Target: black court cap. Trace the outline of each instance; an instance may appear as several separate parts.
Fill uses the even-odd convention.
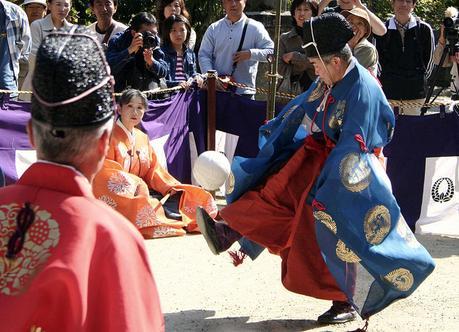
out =
[[[33,91],[31,112],[32,118],[38,121],[49,124],[54,127],[77,127],[103,124],[113,116],[114,112],[113,85],[114,81],[110,74],[110,70],[99,42],[86,29],[77,28],[69,33],[58,32],[50,34],[44,39],[37,52],[35,69],[32,82]]]
[[[308,57],[318,57],[318,51],[321,56],[325,56],[339,51],[343,49],[348,41],[354,36],[352,28],[345,18],[341,15],[337,13],[327,13],[314,17],[304,23],[303,28],[303,39],[305,51]],[[314,41],[316,45],[313,45]]]

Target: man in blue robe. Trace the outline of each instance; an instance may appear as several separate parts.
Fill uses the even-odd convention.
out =
[[[409,296],[434,269],[433,259],[416,239],[406,224],[391,190],[390,183],[376,154],[392,137],[395,122],[394,115],[376,79],[354,59],[347,43],[353,36],[352,29],[342,16],[331,12],[305,22],[304,39],[306,52],[319,78],[306,92],[290,102],[278,116],[260,129],[260,153],[253,159],[236,159],[232,166],[231,184],[227,198],[230,204],[219,212],[222,220],[215,222],[202,210],[198,211],[198,224],[212,251],[217,254],[225,250],[241,236],[262,246],[282,258],[282,282],[287,289],[297,293],[333,301],[332,308],[317,319],[321,323],[341,323],[355,319],[357,313],[365,319],[380,311],[396,300]]]

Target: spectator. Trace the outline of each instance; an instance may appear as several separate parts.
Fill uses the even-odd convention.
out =
[[[318,14],[318,5],[316,0],[294,0],[291,5],[290,10],[292,21],[292,29],[288,32],[282,34],[280,38],[279,51],[280,60],[279,63],[279,72],[283,77],[279,84],[278,90],[282,92],[298,94],[307,90],[316,77],[314,68],[307,58],[302,47],[303,43],[302,39],[303,31],[303,25],[305,21]],[[282,91],[285,86],[286,91]]]
[[[450,45],[450,42],[445,37],[444,25],[442,24],[441,26],[439,39],[433,55],[433,61],[435,65],[439,65],[441,58],[446,46],[448,45],[449,51],[453,50],[454,54],[452,56],[450,51],[444,60],[442,67],[445,68],[451,68],[450,75],[451,73],[451,83],[450,88],[453,93],[459,94],[459,51],[456,49],[454,49],[455,45]],[[449,17],[454,19],[458,19],[458,10],[454,7],[449,7],[445,13],[445,17]],[[432,82],[433,85],[436,82]]]
[[[47,10],[47,5],[45,0],[25,0],[22,5],[27,15],[30,24],[33,22],[46,16]],[[18,82],[18,87],[22,87],[24,81],[29,69],[29,65],[28,61],[20,61],[20,68]]]
[[[180,86],[185,89],[189,88],[195,79],[200,87],[202,84],[202,80],[196,69],[196,57],[193,51],[187,47],[190,36],[191,26],[188,20],[183,15],[170,15],[165,21],[163,25],[163,33],[162,37],[163,43],[162,49],[165,55],[165,60],[168,64],[168,73],[166,77],[166,82],[168,87]]]
[[[385,35],[376,38],[377,46],[381,68],[379,78],[387,98],[391,100],[399,100],[408,101],[412,103],[422,104],[426,96],[426,80],[432,69],[432,58],[434,46],[434,41],[433,32],[430,25],[420,19],[413,14],[417,0],[391,0],[395,15],[386,22],[388,30]],[[413,105],[400,108],[401,113],[412,115],[420,114],[420,106]]]
[[[347,20],[350,24],[354,32],[354,36],[348,43],[354,56],[361,65],[369,70],[375,77],[377,76],[378,62],[378,54],[375,46],[366,39],[371,35],[371,28],[367,12],[358,7],[348,10],[341,11],[341,13]]]
[[[109,43],[107,51],[107,58],[115,78],[115,91],[120,92],[129,87],[141,90],[152,90],[162,87],[166,87],[161,82],[167,74],[168,67],[164,59],[164,54],[159,47],[159,38],[157,35],[157,22],[155,17],[151,13],[141,12],[133,17],[129,28],[122,33],[117,34]]]
[[[243,12],[245,8],[247,0],[221,0],[227,16],[211,24],[206,31],[203,37],[198,56],[199,63],[202,73],[206,73],[209,70],[216,70],[219,75],[229,75],[237,82],[246,85],[246,88],[238,88],[236,92],[239,94],[253,99],[255,94],[257,70],[259,61],[266,62],[268,55],[273,53],[273,49],[274,45],[262,23],[249,18]],[[246,34],[243,33],[246,26]],[[241,43],[241,49],[237,48]]]
[[[25,0],[22,4],[27,15],[29,22],[29,24],[33,23],[36,20],[41,19],[45,17],[47,12],[47,5],[45,0]]]
[[[118,0],[89,0],[90,6],[92,11],[96,17],[97,21],[88,26],[90,30],[96,33],[98,39],[106,50],[109,40],[117,34],[126,30],[127,26],[113,19],[113,17],[117,10],[118,4]]]
[[[48,8],[50,12],[47,16],[42,19],[37,20],[31,23],[32,48],[29,63],[29,69],[21,89],[30,91],[32,86],[31,83],[35,65],[35,59],[36,53],[43,39],[52,32],[60,30],[63,31],[69,31],[73,25],[66,20],[71,8],[71,0],[48,0]],[[22,95],[20,99],[30,101],[30,95]]]
[[[33,80],[34,93],[31,106],[31,119],[27,126],[31,143],[36,149],[39,161],[30,166],[16,184],[0,189],[0,242],[1,272],[0,311],[1,331],[164,331],[164,322],[157,291],[142,238],[127,220],[104,204],[96,200],[92,192],[91,182],[103,163],[113,125],[114,102],[112,84],[108,66],[99,44],[95,39],[82,34],[74,35],[60,33],[47,36],[37,51],[37,64]]]
[[[183,0],[160,0],[157,11],[157,15],[159,22],[159,26],[161,34],[162,35],[163,24],[166,19],[172,15],[181,15],[185,17],[190,22],[190,16]],[[193,51],[196,43],[196,34],[195,29],[191,28],[190,36],[188,42],[187,47]]]
[[[20,68],[20,62],[27,62],[31,48],[31,41],[29,24],[26,13],[18,6],[8,1],[0,0],[0,71],[3,75],[0,75],[0,89],[9,90],[13,91],[18,89],[18,79]],[[18,94],[11,94],[10,97],[15,98]],[[3,94],[0,94],[0,102],[3,98]]]
[[[385,34],[387,30],[386,27],[382,21],[363,4],[361,0],[337,0],[338,6],[334,7],[326,7],[330,4],[331,0],[321,0],[319,6],[319,14],[326,12],[335,12],[340,13],[344,10],[350,10],[356,7],[360,8],[366,11],[368,15],[370,20],[371,32],[375,35],[381,36]]]

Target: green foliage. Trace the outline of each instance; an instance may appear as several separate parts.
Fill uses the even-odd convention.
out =
[[[198,45],[200,39],[209,25],[223,16],[224,13],[221,5],[221,1],[217,0],[185,0],[189,12],[191,16],[191,22],[197,33],[198,39]],[[415,11],[418,16],[432,25],[433,29],[438,29],[441,22],[442,22],[445,9],[450,6],[457,5],[457,0],[418,0]],[[146,11],[156,13],[155,8],[156,0],[138,0],[134,1],[130,0],[120,0],[118,11],[115,18],[124,23],[128,24],[132,16],[141,11]],[[73,0],[73,5],[71,13],[72,22],[86,25],[96,20],[89,8],[89,0]],[[366,3],[373,12],[383,20],[391,16],[393,12],[391,4],[393,0],[367,0]],[[291,0],[282,0],[288,5]]]
[[[455,2],[457,7],[457,0],[418,0],[416,6],[415,10],[415,14],[425,21],[432,25],[432,29],[438,29],[443,19],[444,12],[448,6],[453,6]],[[393,13],[392,4],[392,0],[368,0],[367,3],[374,13],[383,20],[389,18]]]

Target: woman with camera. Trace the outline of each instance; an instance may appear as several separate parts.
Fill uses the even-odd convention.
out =
[[[115,78],[115,92],[119,92],[129,87],[143,91],[166,87],[164,78],[167,74],[168,66],[164,59],[164,54],[159,47],[159,38],[157,35],[157,22],[155,17],[151,13],[141,12],[133,17],[130,26],[125,32],[121,33],[110,40],[106,55],[113,74]]]

